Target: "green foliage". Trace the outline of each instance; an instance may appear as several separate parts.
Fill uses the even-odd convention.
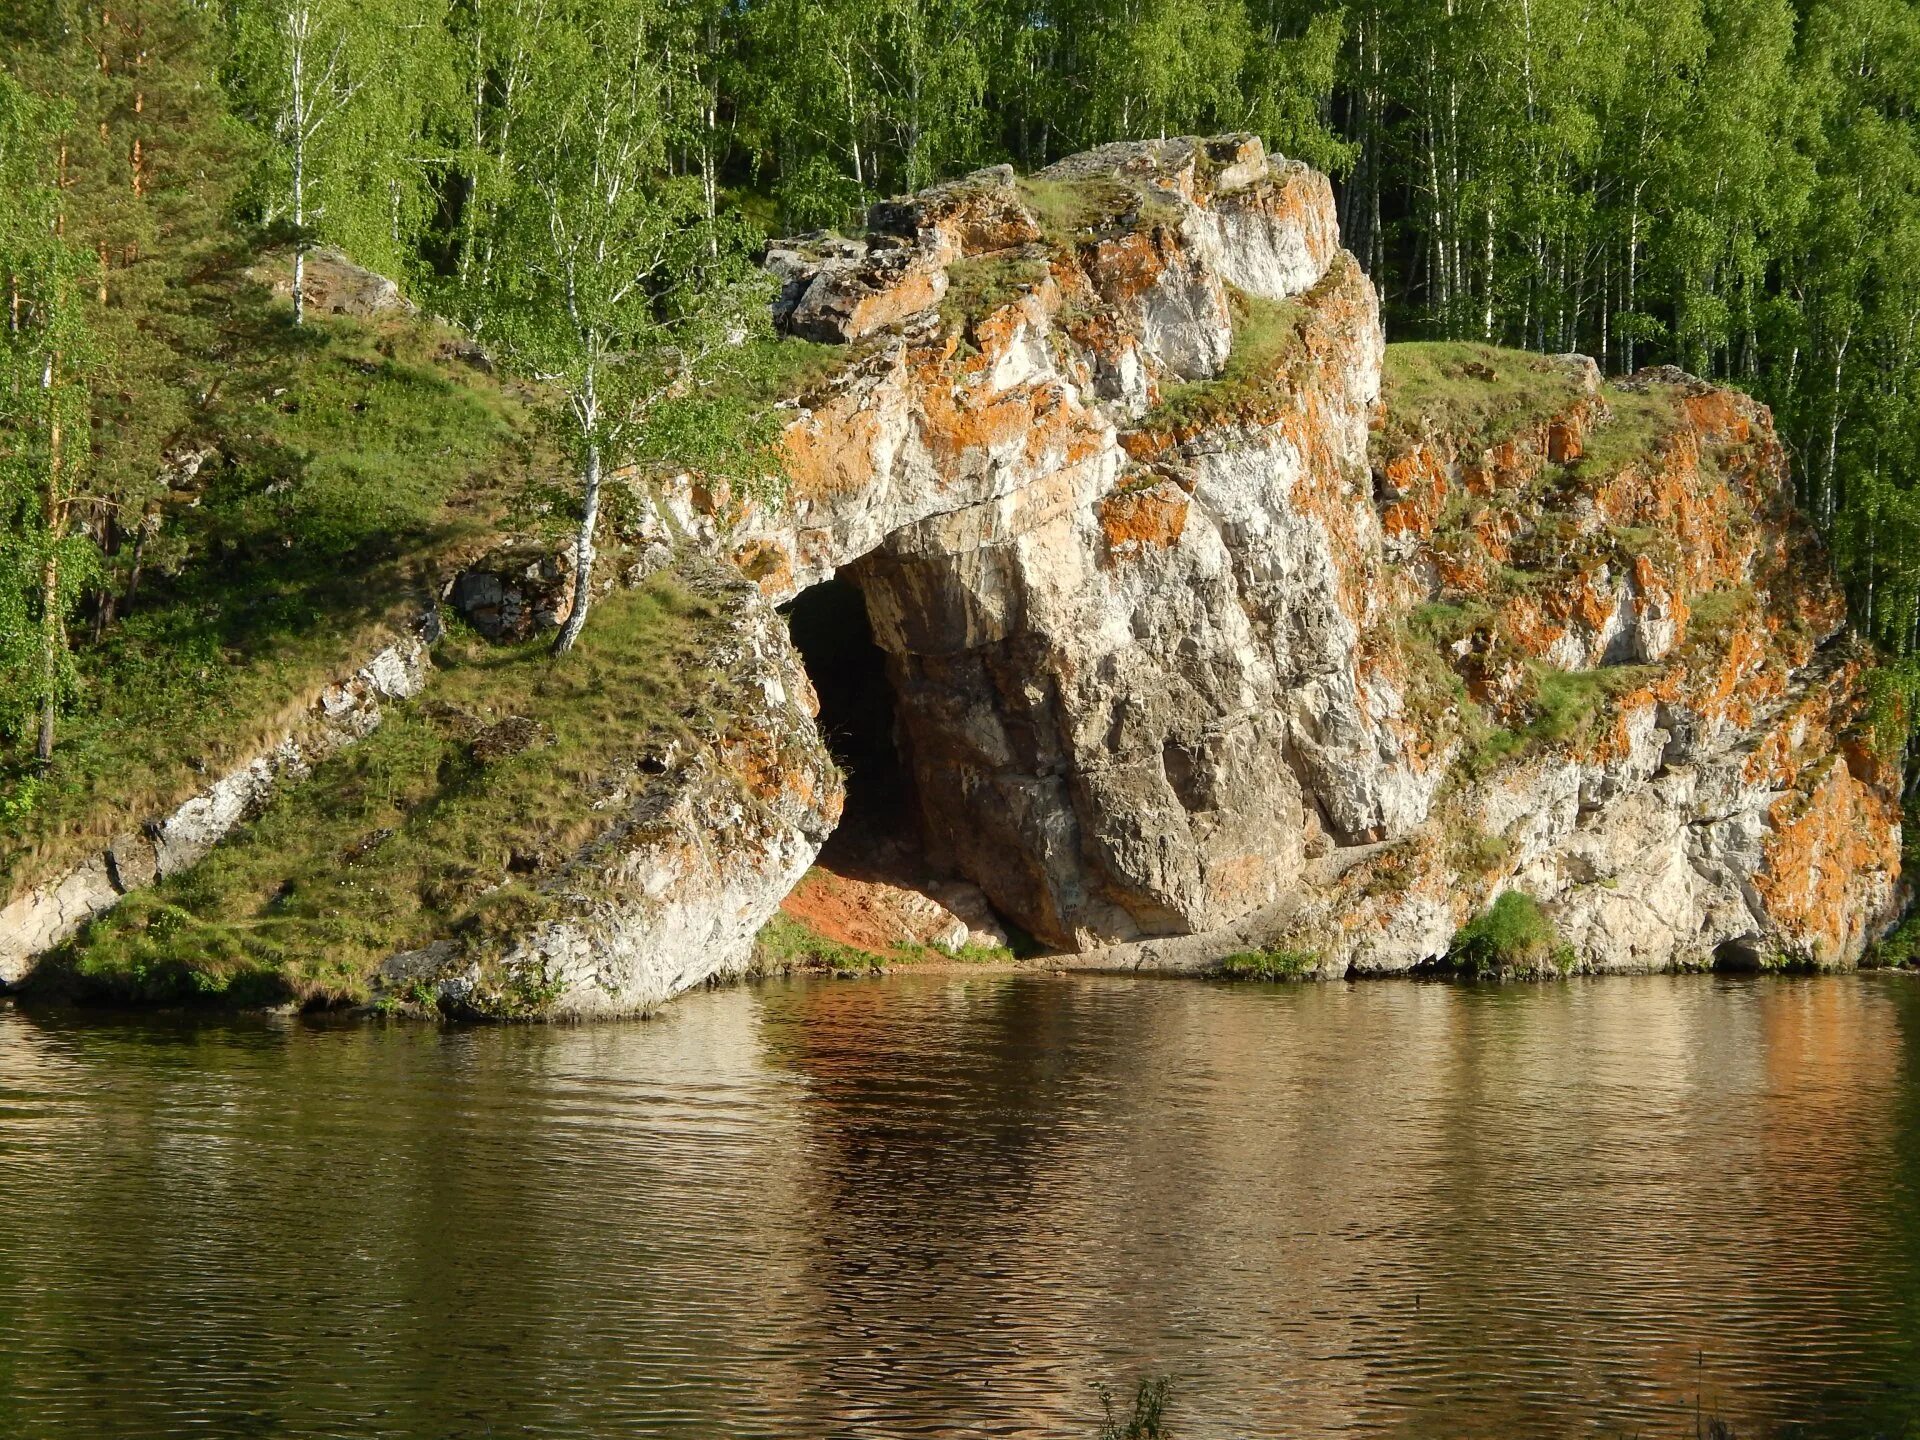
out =
[[[200,439],[216,452],[193,481],[192,503],[176,507],[148,547],[149,564],[139,598],[99,640],[75,652],[78,698],[29,810],[0,835],[0,879],[45,872],[65,857],[174,804],[288,722],[289,703],[334,677],[390,626],[418,612],[422,569],[471,541],[539,460],[517,401],[495,381],[440,353],[444,333],[405,325],[387,329],[329,316],[296,331],[254,291],[228,289],[206,298],[226,307],[232,371],[201,415]],[[0,789],[25,761],[18,748],[0,754]]]
[[[66,636],[67,621],[97,563],[97,549],[75,523],[91,468],[92,393],[98,359],[86,289],[93,259],[66,237],[62,133],[69,117],[63,107],[38,98],[0,71],[0,285],[8,312],[0,334],[0,741],[17,737],[35,720],[40,763],[50,759],[55,713],[75,688],[74,668]]]
[[[1866,708],[1860,724],[1873,752],[1889,763],[1897,763],[1903,758],[1909,738],[1914,732],[1920,708],[1920,660],[1907,656],[1875,667],[1865,676]]]
[[[1233,318],[1233,347],[1220,373],[1210,379],[1167,386],[1159,403],[1138,421],[1141,428],[1179,430],[1200,426],[1257,407],[1264,396],[1287,389],[1289,361],[1300,351],[1299,327],[1309,310],[1298,301],[1269,301],[1235,289],[1228,292]]]
[[[1870,948],[1866,962],[1876,966],[1907,969],[1920,968],[1920,915],[1910,914],[1894,930]]]
[[[1281,946],[1257,951],[1236,953],[1220,960],[1210,973],[1225,979],[1271,981],[1302,978],[1314,974],[1320,963],[1320,956],[1310,951]]]
[[[1172,1390],[1171,1381],[1165,1377],[1139,1381],[1130,1413],[1116,1416],[1111,1391],[1103,1384],[1096,1387],[1104,1415],[1099,1440],[1163,1440],[1167,1435],[1165,1416]]]
[[[1577,962],[1573,950],[1565,943],[1536,901],[1520,890],[1502,891],[1488,909],[1470,921],[1457,932],[1447,954],[1448,965],[1469,973],[1483,975],[1569,973]]]
[[[558,873],[600,822],[582,800],[584,789],[652,747],[705,726],[711,604],[663,574],[639,591],[620,591],[603,601],[597,622],[565,661],[552,661],[538,642],[497,648],[458,632],[441,645],[431,699],[391,709],[377,732],[322,764],[306,784],[281,793],[258,819],[189,872],[128,898],[91,926],[58,959],[50,983],[68,982],[94,992],[147,1000],[277,993],[300,999],[364,999],[373,970],[387,955],[425,943],[448,930],[478,938],[523,925],[546,910],[539,882]],[[526,747],[505,754],[478,742],[490,727],[516,716],[533,719]]]

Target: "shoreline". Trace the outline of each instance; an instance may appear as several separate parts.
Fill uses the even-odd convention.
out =
[[[1251,987],[1400,982],[1507,987],[1660,976],[1765,979],[1798,979],[1894,976],[1920,979],[1920,966],[1905,964],[1800,965],[1771,967],[1716,965],[1594,969],[1501,974],[1471,974],[1439,967],[1416,967],[1404,970],[1262,975],[1224,973],[1210,964],[1141,959],[1132,964],[1116,963],[1107,952],[971,959],[934,953],[925,957],[878,959],[866,966],[794,964],[754,969],[729,977],[717,977],[682,995],[776,981],[856,982],[894,979],[1016,976],[1158,978]],[[503,1017],[461,1013],[406,1002],[305,1005],[292,1001],[271,1005],[166,1002],[130,1003],[15,986],[0,991],[0,1015],[11,1011],[26,1017],[59,1014],[128,1021],[150,1018],[263,1021],[301,1019],[336,1025],[400,1022],[452,1026],[573,1026],[643,1022],[661,1018],[673,1008],[672,1002],[648,1012],[588,1018],[561,1016]]]

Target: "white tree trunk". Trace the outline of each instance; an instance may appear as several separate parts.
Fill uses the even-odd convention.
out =
[[[585,623],[591,600],[592,569],[595,556],[594,540],[601,489],[601,452],[597,442],[590,441],[587,446],[584,479],[583,510],[576,545],[573,601],[567,618],[552,647],[553,655],[564,655],[572,649]]]

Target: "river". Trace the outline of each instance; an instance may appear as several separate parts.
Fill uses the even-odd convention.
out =
[[[1098,1436],[1097,1386],[1168,1376],[1174,1439],[1299,1436],[1692,1436],[1714,1418],[1746,1437],[1920,1434],[1920,979],[1628,977],[1508,988],[1422,983],[1232,985],[1167,979],[983,974],[758,984],[688,996],[650,1023],[573,1028],[446,1028],[0,1012],[0,1437],[713,1437]]]

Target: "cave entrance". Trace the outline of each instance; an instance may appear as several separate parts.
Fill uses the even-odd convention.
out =
[[[835,579],[809,587],[787,607],[788,628],[819,698],[818,727],[831,753],[846,775],[846,803],[841,821],[819,856],[822,863],[845,874],[907,874],[921,868],[921,846],[913,774],[902,754],[897,734],[894,695],[885,653],[875,641],[860,588],[849,580]]]

